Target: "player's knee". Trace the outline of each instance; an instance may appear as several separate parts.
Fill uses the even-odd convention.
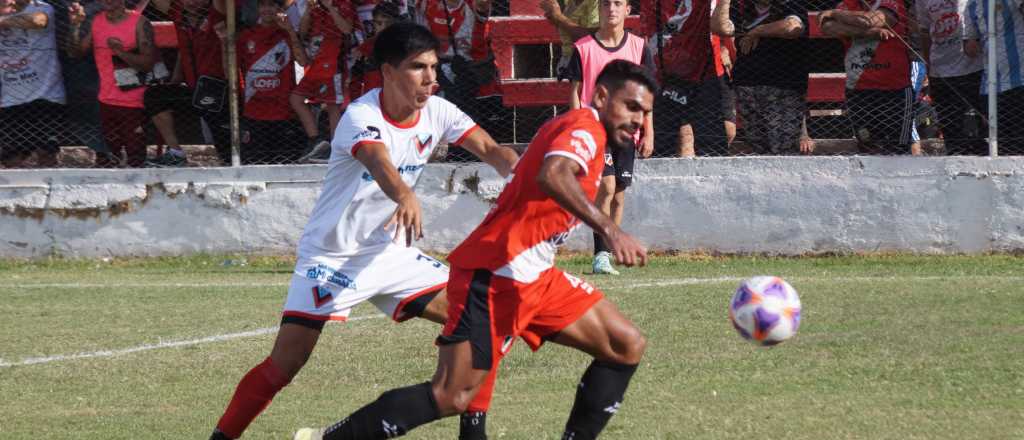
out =
[[[614,361],[618,363],[631,365],[638,364],[641,360],[646,349],[647,341],[640,331],[634,326],[629,326],[622,330],[615,347],[615,357]]]
[[[474,397],[479,387],[475,387],[466,389],[451,389],[436,385],[433,388],[435,398],[440,414],[444,416],[459,414],[466,412]]]
[[[276,350],[271,354],[271,358],[279,370],[287,377],[289,381],[293,379],[299,373],[311,356],[312,350],[307,350],[297,349],[294,347],[289,347],[292,349],[280,350]]]

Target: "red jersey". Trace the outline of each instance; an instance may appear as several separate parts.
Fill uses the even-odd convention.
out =
[[[459,55],[470,59],[480,59],[486,56],[487,49],[483,34],[486,30],[486,19],[478,16],[471,0],[462,0],[459,5],[445,12],[447,2],[443,0],[425,2],[421,0],[420,11],[424,23],[441,42],[440,57],[449,57],[453,56],[450,37],[454,36],[457,50]]]
[[[354,50],[350,54],[352,65],[350,66],[351,76],[348,89],[351,98],[355,99],[375,88],[382,87],[382,78],[380,74],[379,67],[372,61],[372,55],[375,37],[371,37],[363,42]]]
[[[358,23],[354,23],[356,41],[362,42],[376,34],[373,22],[373,9],[383,0],[354,0],[354,8]]]
[[[712,12],[710,0],[642,0],[641,11],[641,24],[642,34],[650,37],[649,43],[654,52],[654,59],[662,78],[672,77],[691,82],[697,82],[716,76],[710,32],[710,16]],[[657,31],[660,25],[660,39]],[[660,16],[656,13],[660,8]]]
[[[526,283],[533,282],[545,271],[553,267],[557,248],[566,242],[571,232],[582,223],[545,193],[535,181],[545,159],[554,155],[566,157],[579,163],[583,170],[576,177],[588,200],[594,200],[603,169],[606,134],[595,110],[590,107],[571,111],[548,122],[541,127],[513,171],[514,175],[499,197],[497,203],[480,224],[447,258],[452,266],[463,269],[487,269],[500,276]]]
[[[223,68],[222,53],[222,43],[214,28],[218,23],[225,21],[225,16],[213,7],[209,7],[205,18],[200,21],[199,25],[194,27],[188,24],[184,17],[186,13],[181,1],[173,0],[169,14],[175,24],[178,42],[178,52],[182,70],[186,83],[191,87],[195,87],[197,78],[201,76],[209,76],[222,79],[226,78]]]
[[[311,11],[311,23],[308,37],[307,51],[310,61],[306,68],[305,75],[318,79],[329,79],[339,71],[339,60],[345,45],[347,36],[338,27],[325,7],[320,5]],[[332,2],[338,9],[340,15],[354,25],[358,23],[352,3],[348,1],[334,0],[320,0]]]
[[[292,118],[292,110],[289,104],[289,95],[295,84],[295,72],[293,66],[293,59],[288,42],[289,38],[288,32],[280,28],[268,26],[254,26],[243,31],[238,38],[237,48],[238,60],[244,79],[244,116],[249,119],[262,120],[286,120]]]
[[[901,38],[891,38],[884,41],[871,38],[862,38],[844,39],[844,43],[847,47],[845,62],[847,79],[845,88],[855,90],[899,90],[910,86],[910,63],[907,51],[902,41],[907,39],[906,10],[902,0],[875,0],[869,4],[861,0],[843,0],[838,9],[864,12],[885,9],[892,13],[898,20],[892,28]]]

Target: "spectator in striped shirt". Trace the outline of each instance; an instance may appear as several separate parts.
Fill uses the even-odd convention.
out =
[[[997,24],[996,28],[997,92],[998,119],[997,124],[1000,154],[1022,154],[1024,150],[1024,63],[1024,4],[1019,0],[995,0]],[[989,26],[987,11],[988,1],[969,0],[966,11],[964,51],[969,57],[986,59],[988,55],[988,44],[987,39]],[[986,67],[981,83],[981,93],[987,97],[988,93],[987,84],[989,75],[994,73],[987,70],[987,61],[982,61]]]

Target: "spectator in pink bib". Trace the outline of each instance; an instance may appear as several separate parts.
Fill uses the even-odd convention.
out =
[[[99,100],[102,129],[106,141],[115,154],[122,153],[129,167],[141,167],[144,163],[146,155],[144,136],[141,128],[145,122],[143,99],[149,75],[156,62],[152,24],[138,12],[127,9],[124,0],[100,0],[105,12],[93,18],[91,28],[83,33],[80,28],[86,16],[81,4],[74,3],[69,7],[70,31],[67,49],[70,56],[79,57],[91,51],[95,59],[100,80]]]

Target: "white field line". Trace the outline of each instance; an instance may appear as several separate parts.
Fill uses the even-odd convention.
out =
[[[42,357],[25,358],[20,361],[10,362],[0,359],[0,367],[24,366],[90,358],[112,357],[145,351],[221,342],[235,339],[260,336],[276,332],[278,327],[270,327],[249,331],[217,335],[196,339],[162,342],[121,349]],[[1024,276],[951,276],[888,276],[870,277],[866,276],[850,277],[791,277],[786,279],[794,282],[805,281],[825,281],[846,282],[869,281],[928,281],[958,279],[989,279],[1007,281],[1024,281]],[[629,289],[691,285],[729,283],[743,281],[742,277],[714,277],[712,278],[684,278],[619,285],[612,284],[601,286],[604,290]],[[145,287],[149,288],[164,287],[244,287],[287,286],[287,283],[236,284],[228,283],[198,283],[194,284],[172,283],[149,283],[145,284],[117,284],[118,287]],[[56,283],[47,284],[28,284],[0,287],[25,288],[97,288],[112,287],[108,284]],[[378,314],[350,318],[348,322],[384,317]]]
[[[159,342],[155,344],[146,344],[130,348],[111,350],[104,350],[82,353],[26,358],[16,362],[6,362],[0,358],[0,368],[4,367],[23,366],[92,358],[114,357],[134,353],[160,349],[173,348],[220,342],[236,339],[259,336],[275,333],[279,327],[268,327],[249,331],[217,335],[195,339]],[[377,314],[349,318],[346,322],[383,318],[384,314]]]
[[[237,288],[286,287],[291,284],[284,282],[242,283],[158,283],[35,283],[4,284],[0,281],[0,289],[85,289],[124,288],[202,288],[233,287]],[[827,281],[845,282],[910,281],[973,280],[1024,281],[1024,276],[978,275],[943,275],[941,276],[819,276],[807,276],[785,277],[786,280],[795,282],[802,281],[814,282]],[[744,277],[672,278],[654,281],[621,284],[617,282],[603,283],[598,281],[611,280],[603,276],[594,276],[590,274],[577,274],[582,276],[597,286],[607,290],[614,289],[632,289],[652,287],[669,287],[673,286],[711,284],[743,281]]]
[[[286,282],[276,282],[254,283],[250,282],[242,283],[178,283],[174,282],[164,283],[52,283],[33,283],[5,284],[0,281],[0,289],[41,289],[45,288],[56,289],[92,289],[121,288],[194,288],[196,289],[210,287],[258,288],[261,287],[286,287],[290,284]]]

